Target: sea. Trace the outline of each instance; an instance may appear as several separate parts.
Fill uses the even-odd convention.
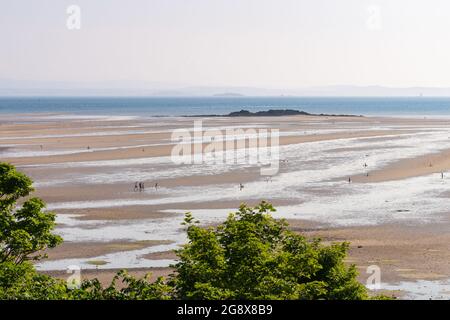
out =
[[[259,111],[274,109],[292,109],[317,114],[338,114],[372,116],[450,116],[450,97],[286,97],[279,97],[0,97],[0,114],[13,113],[59,113],[93,115],[130,115],[163,116],[221,115],[240,110]]]

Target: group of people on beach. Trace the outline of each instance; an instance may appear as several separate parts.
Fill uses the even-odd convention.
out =
[[[145,186],[144,182],[135,182],[134,189],[135,192],[141,192],[145,191]],[[155,190],[158,190],[159,186],[158,182],[156,182],[154,186]]]
[[[140,192],[145,191],[145,186],[144,182],[135,182],[134,189],[135,192],[139,191]]]

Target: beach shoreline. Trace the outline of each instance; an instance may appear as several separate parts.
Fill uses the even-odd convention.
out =
[[[163,276],[170,270],[164,267],[154,268],[153,262],[173,260],[174,256],[166,253],[186,241],[180,224],[184,212],[190,211],[206,225],[220,222],[242,202],[255,205],[261,200],[269,200],[278,210],[274,217],[288,219],[293,229],[311,237],[320,237],[326,241],[347,241],[351,243],[348,262],[357,264],[361,282],[368,278],[364,268],[371,264],[377,264],[382,269],[382,279],[388,283],[423,280],[444,280],[450,278],[449,253],[450,207],[444,203],[450,194],[450,163],[447,159],[450,151],[450,120],[443,118],[338,117],[296,115],[275,117],[199,117],[205,130],[248,129],[276,129],[280,131],[280,171],[269,180],[261,175],[258,166],[203,163],[199,165],[177,165],[170,161],[171,151],[176,143],[170,138],[175,129],[193,130],[194,119],[177,117],[135,117],[114,119],[98,117],[62,117],[34,114],[28,122],[22,117],[11,115],[0,126],[0,159],[15,165],[35,181],[36,195],[48,203],[48,208],[57,213],[57,230],[68,242],[58,251],[50,252],[50,259],[36,265],[40,271],[63,276],[66,263],[79,263],[87,275],[100,274],[106,282],[116,269],[128,268],[140,274],[154,270]],[[146,189],[141,192],[133,190],[136,181],[145,181]],[[104,265],[86,265],[89,260],[106,261]],[[239,183],[246,187],[240,190]]]

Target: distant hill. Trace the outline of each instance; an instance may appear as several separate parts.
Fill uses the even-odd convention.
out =
[[[190,96],[195,97],[263,97],[267,96],[274,97],[400,97],[450,97],[450,87],[398,87],[342,85],[290,88],[271,88],[240,86],[186,86],[185,84],[142,81],[80,81],[75,82],[65,81],[41,81],[8,79],[0,78],[0,96],[158,96],[165,97],[169,96],[180,97]]]

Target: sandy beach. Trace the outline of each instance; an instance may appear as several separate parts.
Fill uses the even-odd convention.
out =
[[[153,271],[157,276],[171,273],[169,266],[176,257],[170,252],[186,242],[184,231],[180,224],[184,213],[189,211],[204,224],[217,224],[242,203],[253,205],[263,199],[271,202],[278,208],[275,217],[288,219],[293,229],[311,238],[320,237],[326,242],[347,241],[351,243],[348,261],[357,265],[362,283],[368,279],[367,267],[374,264],[380,267],[383,290],[398,297],[433,298],[450,297],[447,281],[450,277],[450,204],[450,119],[361,117],[294,116],[274,117],[217,117],[201,118],[173,117],[111,117],[79,118],[68,115],[41,114],[3,115],[0,122],[0,160],[13,164],[35,180],[36,195],[47,201],[48,209],[57,213],[57,232],[66,240],[62,246],[49,252],[49,258],[36,265],[40,271],[64,277],[67,265],[81,265],[84,277],[100,276],[105,283],[112,278],[113,270],[126,268],[138,275]],[[269,179],[261,174],[259,165],[227,163],[175,164],[171,158],[171,152],[177,143],[170,138],[175,129],[193,130],[194,121],[202,120],[203,130],[260,129],[278,129],[280,133],[279,144],[279,171]],[[134,190],[135,182],[145,182],[145,191]],[[209,143],[200,144],[203,150]]]

